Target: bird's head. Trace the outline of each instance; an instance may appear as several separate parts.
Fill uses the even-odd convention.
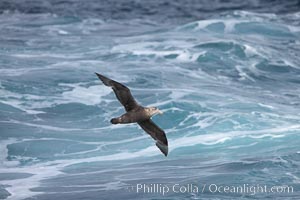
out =
[[[158,114],[163,114],[163,112],[156,107],[148,107],[150,108],[146,108],[149,115],[152,116]]]

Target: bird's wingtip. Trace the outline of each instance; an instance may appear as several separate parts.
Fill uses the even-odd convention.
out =
[[[104,79],[108,79],[107,78],[100,74],[96,72],[95,73],[100,80],[103,81]]]
[[[167,157],[168,153],[168,146],[159,141],[158,142],[157,140],[156,145],[165,156]]]

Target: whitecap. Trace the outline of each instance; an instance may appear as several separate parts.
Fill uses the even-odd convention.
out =
[[[110,102],[110,99],[102,99],[113,91],[110,88],[100,84],[99,85],[85,86],[86,83],[66,84],[61,83],[59,86],[66,86],[70,89],[61,93],[57,95],[53,95],[52,97],[46,96],[41,96],[29,94],[22,94],[8,91],[2,87],[0,90],[0,95],[6,98],[0,100],[1,103],[6,104],[21,110],[29,114],[34,114],[32,115],[44,113],[44,111],[38,110],[36,109],[40,109],[54,106],[55,105],[71,103],[80,103],[86,105],[97,105],[103,101]]]
[[[209,145],[214,145],[220,143],[222,143],[228,140],[239,137],[246,137],[255,138],[257,139],[266,137],[279,138],[284,137],[287,135],[281,133],[285,132],[290,131],[300,130],[300,126],[298,125],[291,125],[293,126],[281,127],[275,128],[262,130],[252,131],[232,131],[223,133],[201,134],[194,136],[183,137],[170,141],[170,144],[172,144],[172,146],[169,150],[173,150],[177,148],[181,148],[187,146],[192,146],[200,144]]]
[[[61,103],[66,102],[72,102],[81,103],[87,105],[96,105],[98,104],[102,101],[102,97],[107,95],[111,93],[112,92],[110,88],[103,85],[98,85],[87,87],[81,86],[81,84],[69,85],[71,84],[67,85],[73,87],[73,89],[62,93],[62,98]]]

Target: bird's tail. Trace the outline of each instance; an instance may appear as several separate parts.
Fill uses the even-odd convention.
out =
[[[112,118],[110,122],[113,124],[117,124],[122,122],[121,121],[120,118]]]

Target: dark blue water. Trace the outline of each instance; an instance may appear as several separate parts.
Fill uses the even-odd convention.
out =
[[[0,8],[0,199],[37,199],[41,200],[62,199],[243,199],[299,199],[300,189],[300,6],[299,1],[197,1],[193,0],[173,1],[64,1],[60,0],[44,1],[14,1],[1,0]],[[153,140],[136,125],[111,125],[109,121],[124,112],[111,90],[98,80],[93,72],[99,72],[128,86],[139,103],[149,106],[158,106],[165,114],[153,117],[154,121],[165,130],[169,141],[169,155],[165,158],[155,146]],[[239,192],[232,190],[238,187],[249,188]],[[266,191],[258,191],[258,185],[267,187]],[[163,188],[169,188],[168,192],[162,193]],[[155,185],[162,190],[153,190]],[[270,191],[273,186],[280,189]],[[231,190],[223,191],[226,186]]]

